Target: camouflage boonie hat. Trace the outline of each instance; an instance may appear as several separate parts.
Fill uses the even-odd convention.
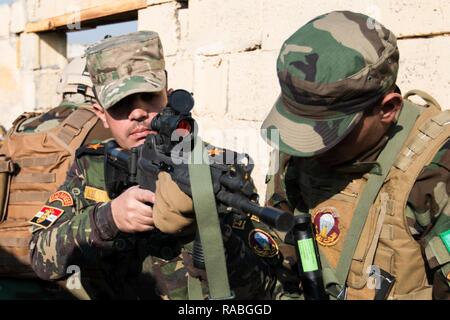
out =
[[[94,86],[94,90],[100,103],[104,109],[108,109],[122,99],[134,93],[147,92],[158,92],[164,90],[166,86],[165,64],[162,46],[161,42],[157,33],[150,31],[140,31],[124,35],[108,38],[97,43],[90,47],[86,50],[87,62],[87,66]]]
[[[277,62],[277,71],[282,93],[262,125],[262,135],[283,152],[296,156],[307,157],[325,152],[340,142],[362,118],[364,110],[376,104],[394,85],[397,77],[399,55],[395,35],[372,18],[362,14],[346,11],[334,11],[315,18],[302,27],[283,43]],[[279,133],[279,142],[275,137],[274,132]]]

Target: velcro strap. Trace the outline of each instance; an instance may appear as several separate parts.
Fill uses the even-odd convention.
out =
[[[13,182],[18,183],[52,183],[56,181],[56,177],[55,173],[32,173],[30,174],[24,174],[13,177]]]
[[[25,192],[13,192],[10,194],[10,198],[9,203],[12,204],[19,203],[38,202],[42,202],[42,203],[46,202],[52,193],[53,192],[37,191],[29,191]]]
[[[443,126],[449,124],[450,124],[450,110],[445,110],[432,118],[432,120],[441,126]]]
[[[46,157],[40,157],[20,158],[15,160],[16,163],[21,167],[31,167],[48,166],[54,164],[58,162],[58,154],[54,154]]]
[[[437,138],[445,129],[445,125],[450,124],[450,109],[445,111],[441,112],[427,121],[419,129],[419,133],[406,148],[403,149],[394,164],[397,168],[405,172],[409,167],[412,163],[415,157],[421,154],[429,145],[430,141]]]
[[[431,138],[434,139],[443,131],[443,127],[436,122],[434,121],[428,121],[418,130],[425,134]]]
[[[427,147],[431,138],[426,135],[422,134],[420,134],[416,136],[416,137],[413,141],[408,147],[411,151],[412,151],[417,155],[421,154]]]
[[[92,118],[96,116],[94,113],[86,108],[82,108],[75,111],[62,123],[60,132],[58,134],[58,138],[60,138],[65,144],[69,145],[73,138],[77,136],[81,131],[84,125]]]
[[[14,165],[12,161],[13,160],[8,160],[0,159],[0,172],[2,173],[6,172],[11,173],[14,171]]]
[[[381,230],[380,239],[385,240],[393,240],[394,238],[394,227],[391,225],[383,225],[382,229]]]

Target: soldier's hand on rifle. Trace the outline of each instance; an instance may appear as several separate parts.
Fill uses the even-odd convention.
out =
[[[195,217],[192,199],[183,192],[171,178],[169,174],[165,172],[160,172],[156,184],[156,188],[155,203],[153,209],[153,216],[156,228],[157,227],[161,232],[173,234],[183,230],[192,225]]]
[[[132,186],[112,201],[111,204],[112,215],[115,223],[120,231],[128,233],[145,232],[154,229],[153,208],[145,203],[154,203],[155,199],[155,194],[148,190],[142,189],[137,186]]]

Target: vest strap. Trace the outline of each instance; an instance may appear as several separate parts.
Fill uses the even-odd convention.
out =
[[[55,173],[29,173],[31,174],[26,174],[20,175],[13,177],[13,181],[16,183],[53,183],[56,181],[56,177]]]
[[[94,112],[86,108],[79,108],[70,114],[61,125],[61,129],[57,136],[68,146],[72,140],[80,133],[83,127],[87,122],[93,118],[97,119]]]
[[[330,293],[337,292],[342,292],[346,286],[346,282],[352,261],[361,233],[366,221],[369,211],[395,160],[413,127],[419,115],[419,110],[411,103],[406,100],[399,117],[397,127],[401,130],[394,135],[388,142],[386,146],[379,156],[377,160],[382,166],[382,175],[370,174],[367,184],[362,195],[358,202],[353,219],[344,243],[343,250],[335,271],[339,284],[336,289],[330,291]],[[325,283],[325,287],[333,286],[333,283]]]
[[[21,167],[32,167],[47,166],[58,163],[58,156],[59,155],[55,154],[47,157],[29,158],[24,158],[16,159],[15,162]]]
[[[213,190],[211,174],[209,164],[205,163],[205,151],[203,143],[201,139],[197,137],[195,143],[188,167],[194,206],[198,230],[202,246],[209,288],[210,299],[215,299],[220,300],[233,298],[229,284],[223,241]]]
[[[436,115],[422,125],[419,129],[419,133],[401,152],[399,156],[393,165],[404,172],[408,169],[413,162],[415,158],[425,151],[431,140],[437,138],[445,129],[445,125],[450,124],[450,110],[446,110]]]
[[[45,192],[33,191],[31,192],[12,192],[9,197],[10,197],[9,203],[12,204],[27,202],[38,202],[45,203],[53,192]]]

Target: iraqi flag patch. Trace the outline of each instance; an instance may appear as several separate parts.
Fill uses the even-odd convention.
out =
[[[46,205],[44,205],[40,210],[30,221],[31,224],[46,228],[50,227],[64,212],[64,210]]]

